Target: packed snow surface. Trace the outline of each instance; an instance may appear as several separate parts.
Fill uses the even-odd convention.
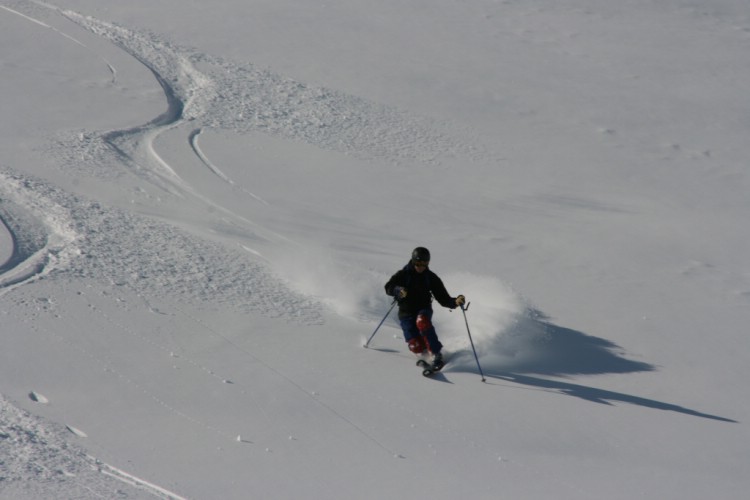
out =
[[[665,499],[746,498],[750,460],[750,346],[746,337],[750,318],[750,99],[750,7],[745,1],[433,0],[413,1],[184,1],[0,0],[0,498],[331,499]],[[449,360],[444,371],[425,379],[406,346],[383,284],[405,264],[416,245],[430,248],[433,268],[453,296],[464,293],[471,304],[466,311],[437,308],[433,319]]]

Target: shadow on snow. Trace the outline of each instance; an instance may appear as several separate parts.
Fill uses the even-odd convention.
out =
[[[658,410],[671,411],[687,415],[725,422],[739,423],[735,420],[701,412],[673,404],[622,393],[576,384],[546,379],[513,373],[485,373],[486,376],[532,387],[564,395],[576,397],[585,400],[601,404],[611,405],[615,402],[621,402]]]
[[[613,342],[574,330],[552,324],[544,315],[536,311],[531,311],[510,330],[491,339],[475,341],[481,365],[485,376],[602,404],[612,405],[616,401],[661,410],[669,411],[726,422],[738,423],[731,419],[701,412],[673,404],[622,393],[561,381],[547,379],[542,376],[563,377],[573,375],[619,374],[654,371],[656,367],[648,363],[626,359],[624,350]],[[446,371],[477,371],[475,360],[470,350],[455,353]]]

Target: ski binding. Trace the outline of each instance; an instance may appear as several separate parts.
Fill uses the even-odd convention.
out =
[[[437,367],[433,364],[430,363],[423,359],[419,359],[415,364],[423,369],[422,374],[423,376],[428,377],[432,376],[435,373],[439,371],[443,367]]]

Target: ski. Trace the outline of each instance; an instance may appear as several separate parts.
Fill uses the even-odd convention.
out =
[[[422,375],[426,377],[430,377],[443,368],[444,363],[440,364],[430,363],[424,359],[420,359],[416,361],[416,365],[423,369]]]

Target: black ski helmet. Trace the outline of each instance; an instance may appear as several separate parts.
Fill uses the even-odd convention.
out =
[[[425,262],[430,262],[430,253],[428,249],[424,247],[418,247],[413,250],[412,255],[412,262],[420,261]]]

